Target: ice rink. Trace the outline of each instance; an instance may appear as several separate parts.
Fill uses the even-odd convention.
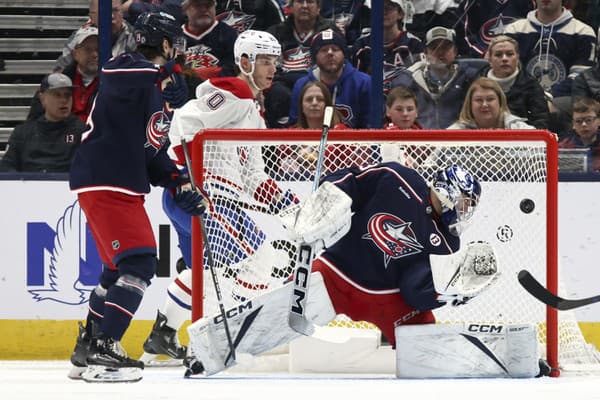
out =
[[[600,376],[565,376],[558,378],[516,379],[400,380],[391,375],[321,375],[259,374],[221,374],[208,378],[183,379],[183,368],[146,368],[142,382],[126,384],[93,384],[70,380],[66,377],[70,364],[65,361],[0,361],[0,386],[2,390],[2,399],[45,400],[136,400],[173,399],[287,400],[299,399],[308,400],[389,400],[393,399],[416,400],[435,399],[439,400],[480,398],[487,399],[520,400],[538,400],[567,399],[571,400],[600,399]]]

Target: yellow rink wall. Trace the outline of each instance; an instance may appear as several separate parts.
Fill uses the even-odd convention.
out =
[[[0,340],[0,359],[9,360],[31,360],[68,359],[73,349],[78,331],[77,320],[0,320],[0,329],[2,340]],[[139,358],[142,353],[142,345],[151,330],[154,321],[134,320],[123,338],[122,342],[130,357]],[[579,324],[587,341],[600,349],[600,322],[583,322]],[[186,324],[180,331],[179,337],[182,343],[188,343]]]

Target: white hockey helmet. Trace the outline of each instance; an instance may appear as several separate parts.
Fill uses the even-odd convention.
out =
[[[279,57],[281,54],[281,46],[275,37],[269,33],[264,31],[251,30],[247,30],[238,35],[234,45],[234,60],[236,65],[241,69],[241,56],[246,55],[254,66],[254,64],[258,55],[270,55]]]

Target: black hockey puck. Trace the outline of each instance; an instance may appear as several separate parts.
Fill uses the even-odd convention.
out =
[[[525,198],[527,199],[523,199],[520,203],[520,208],[522,212],[528,214],[532,212],[535,208],[535,204],[533,200],[529,199]]]

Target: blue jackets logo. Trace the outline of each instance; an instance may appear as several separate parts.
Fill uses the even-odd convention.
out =
[[[49,226],[46,222],[27,222],[27,288],[33,299],[37,301],[52,301],[69,305],[78,305],[88,301],[90,293],[98,283],[102,265],[91,233],[87,227],[85,217],[76,200],[74,203],[66,208],[54,227]]]
[[[384,258],[385,266],[387,269],[390,259],[397,259],[422,252],[423,247],[418,241],[414,232],[410,226],[412,222],[406,222],[396,216],[384,213],[379,213],[372,216],[368,223],[368,233],[363,235],[363,239],[367,239],[372,240],[377,247],[384,253]]]

